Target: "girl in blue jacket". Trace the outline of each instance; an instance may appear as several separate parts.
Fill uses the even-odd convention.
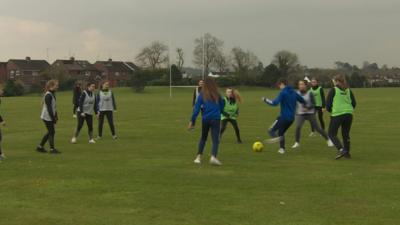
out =
[[[224,107],[224,102],[219,93],[217,85],[214,79],[208,77],[205,79],[203,88],[195,103],[194,110],[191,120],[189,124],[189,130],[194,129],[196,119],[200,111],[203,110],[202,119],[202,132],[198,147],[198,153],[194,163],[201,164],[201,159],[206,143],[209,131],[211,131],[212,143],[212,149],[210,161],[210,164],[218,166],[223,165],[217,158],[218,150],[220,139],[220,127],[221,113]]]
[[[284,134],[290,127],[293,123],[295,119],[295,115],[297,102],[304,104],[307,104],[302,97],[298,94],[296,92],[292,87],[288,86],[288,81],[285,79],[280,79],[277,84],[281,91],[277,98],[273,100],[263,97],[262,100],[267,104],[272,106],[276,106],[281,105],[281,110],[280,115],[273,124],[268,133],[272,138],[266,141],[270,143],[280,142],[280,148],[277,153],[284,154],[285,152],[285,139]]]

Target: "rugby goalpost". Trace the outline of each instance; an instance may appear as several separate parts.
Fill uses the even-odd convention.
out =
[[[198,86],[182,85],[173,85],[172,78],[172,72],[171,65],[172,67],[171,60],[171,49],[172,45],[171,41],[170,41],[168,49],[168,57],[169,75],[169,97],[172,98],[173,96],[173,88],[195,88]],[[203,62],[201,63],[203,64],[202,69],[202,79],[204,80],[206,75],[205,74],[205,34],[203,34],[202,43],[203,46],[202,51],[203,56],[202,59]]]

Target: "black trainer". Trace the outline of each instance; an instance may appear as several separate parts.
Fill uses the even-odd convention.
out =
[[[52,154],[60,154],[61,152],[54,148],[55,149],[51,149],[49,153]]]
[[[43,147],[42,146],[38,146],[36,149],[37,152],[42,153],[47,153],[47,150]]]
[[[350,154],[348,152],[340,151],[336,157],[334,158],[337,160],[343,158],[341,157],[351,158]]]

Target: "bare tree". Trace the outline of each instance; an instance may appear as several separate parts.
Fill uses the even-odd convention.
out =
[[[233,61],[233,62],[232,66],[237,73],[246,73],[250,70],[258,66],[259,62],[260,62],[258,58],[253,52],[249,51],[245,51],[239,47],[234,47],[231,52]]]
[[[148,46],[143,48],[141,51],[136,57],[137,62],[142,66],[154,70],[159,68],[168,62],[168,53],[167,55],[168,48],[165,44],[159,41],[154,41]]]
[[[194,64],[200,67],[204,66],[205,72],[205,74],[209,74],[210,68],[213,64],[218,56],[222,54],[222,50],[224,42],[216,37],[212,36],[210,33],[206,33],[204,36],[195,39],[195,48],[193,53],[194,55],[194,61],[193,59]]]
[[[176,49],[177,55],[177,66],[180,71],[182,71],[183,66],[185,61],[184,58],[184,53],[182,48],[178,48]]]
[[[213,61],[213,65],[218,71],[219,72],[227,72],[229,70],[230,62],[230,58],[222,52],[219,52],[216,56],[214,62]]]
[[[291,73],[295,71],[298,64],[299,64],[299,60],[297,54],[287,51],[283,50],[276,53],[272,62],[274,64],[278,67],[280,71],[282,76],[286,77],[287,76]]]

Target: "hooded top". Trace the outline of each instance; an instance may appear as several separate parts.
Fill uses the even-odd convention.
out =
[[[282,89],[278,96],[273,100],[266,99],[265,102],[266,103],[272,106],[276,106],[280,104],[281,108],[280,117],[285,120],[290,121],[294,121],[295,117],[297,101],[303,104],[307,104],[306,103],[303,98],[298,94],[296,92],[292,87],[288,86],[287,86],[283,89]]]

